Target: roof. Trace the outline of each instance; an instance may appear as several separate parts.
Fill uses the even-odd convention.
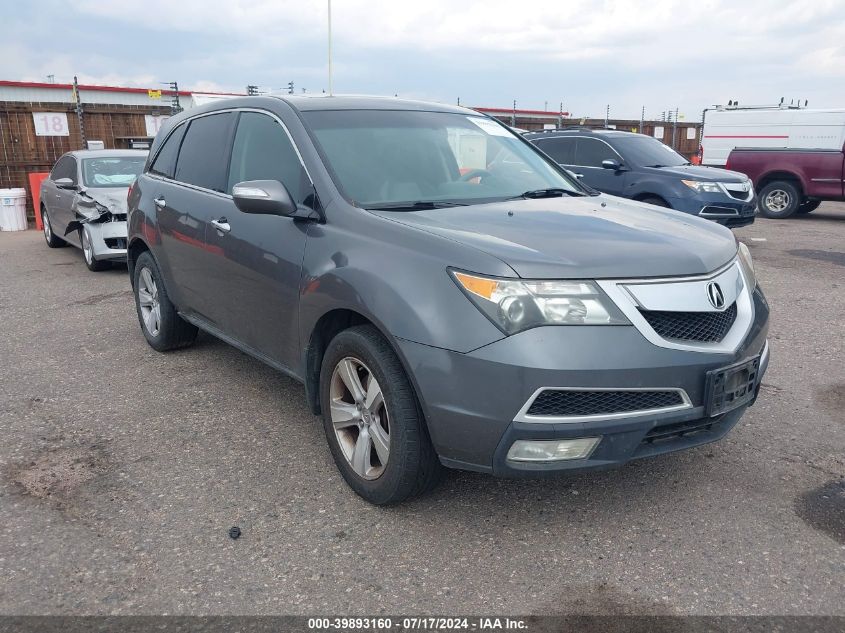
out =
[[[308,96],[280,95],[271,98],[281,99],[300,111],[353,110],[406,110],[448,112],[458,113],[471,115],[476,114],[473,110],[459,106],[432,102],[409,100],[392,97],[357,95],[318,95]]]
[[[530,116],[550,118],[567,117],[571,116],[569,112],[562,112],[539,110],[524,109],[502,108],[480,107],[473,107],[472,109],[486,114],[509,115],[514,114],[517,116]]]
[[[146,156],[149,152],[146,150],[115,149],[105,149],[103,150],[78,150],[70,152],[69,153],[81,159],[90,158],[109,158]]]
[[[593,135],[613,137],[638,136],[644,135],[637,133],[611,129],[603,129],[573,128],[569,129],[563,128],[564,129],[546,130],[527,133],[525,138],[536,138],[562,136],[581,135]]]

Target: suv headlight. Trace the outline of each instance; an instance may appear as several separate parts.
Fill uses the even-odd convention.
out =
[[[753,291],[757,284],[755,272],[751,254],[746,244],[742,242],[738,242],[738,258],[745,277],[748,280],[750,288]]]
[[[718,193],[722,191],[717,182],[709,182],[689,180],[682,180],[681,182],[690,188],[700,193]]]
[[[522,280],[489,278],[456,271],[450,271],[453,278],[478,308],[506,334],[510,334],[541,325],[626,325],[630,323],[622,313],[593,281],[548,280]]]

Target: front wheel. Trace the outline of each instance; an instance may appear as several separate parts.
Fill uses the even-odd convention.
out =
[[[774,181],[765,185],[759,193],[759,209],[762,216],[772,219],[782,219],[790,217],[798,210],[802,197],[796,186],[788,181]]]
[[[364,499],[376,505],[394,504],[431,490],[439,481],[443,470],[429,438],[424,419],[412,387],[398,358],[382,335],[373,326],[356,326],[340,333],[330,342],[323,359],[320,378],[320,395],[324,428],[335,463],[349,486]]]
[[[80,240],[86,265],[90,271],[97,272],[110,268],[110,262],[97,260],[93,250],[92,240],[89,229],[87,227],[83,227],[80,231]]]

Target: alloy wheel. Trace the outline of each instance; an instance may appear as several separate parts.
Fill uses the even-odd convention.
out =
[[[149,334],[154,337],[158,335],[161,327],[161,309],[159,301],[158,290],[155,280],[152,275],[150,269],[145,267],[139,272],[138,287],[138,301],[143,323]]]
[[[356,474],[367,480],[376,479],[383,474],[389,458],[390,446],[390,420],[382,390],[371,370],[359,359],[345,356],[334,368],[330,384],[330,418],[342,453]]]

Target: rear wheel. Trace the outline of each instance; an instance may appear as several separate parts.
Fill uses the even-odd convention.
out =
[[[796,212],[799,214],[804,214],[812,212],[820,206],[821,202],[820,200],[809,200],[809,201],[802,203],[798,208]]]
[[[97,272],[110,268],[110,262],[97,260],[93,252],[92,240],[89,229],[87,227],[83,227],[80,231],[80,240],[86,265],[90,271]]]
[[[802,197],[797,187],[789,181],[774,181],[765,185],[759,193],[759,209],[762,216],[772,219],[783,219],[791,216],[798,210]]]
[[[330,343],[323,359],[320,380],[320,394],[324,428],[334,460],[343,477],[354,491],[369,502],[379,505],[397,503],[430,490],[439,482],[443,469],[429,439],[424,419],[412,387],[398,358],[382,335],[373,326],[356,326],[340,333]]]
[[[46,243],[51,248],[56,248],[66,246],[67,242],[59,237],[53,232],[49,217],[46,208],[42,204],[41,211],[42,227]]]
[[[189,346],[195,341],[198,331],[196,327],[181,318],[168,296],[162,275],[152,255],[147,251],[139,256],[134,269],[133,286],[137,313],[142,331],[149,345],[158,351],[166,351]]]

